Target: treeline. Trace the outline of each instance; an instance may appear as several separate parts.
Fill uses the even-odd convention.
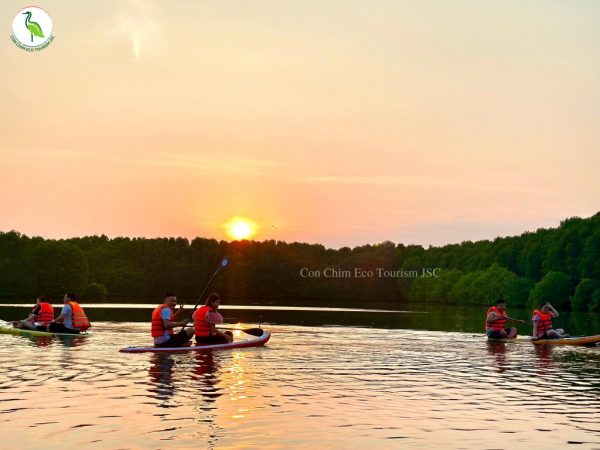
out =
[[[347,301],[377,303],[398,301],[402,291],[396,280],[337,278],[302,276],[303,270],[323,272],[326,267],[352,270],[356,267],[393,269],[395,265],[396,247],[393,243],[335,250],[318,245],[277,241],[238,241],[230,242],[199,238],[190,241],[182,238],[163,239],[88,237],[63,240],[47,240],[25,236],[14,232],[0,233],[0,299],[22,299],[44,294],[55,297],[68,290],[80,293],[85,301],[115,300],[142,301],[155,300],[167,291],[175,291],[179,297],[190,299],[198,296],[224,256],[229,256],[229,266],[219,274],[211,288],[226,296],[230,303],[293,304],[324,304]]]
[[[439,267],[444,269],[438,278],[417,278],[405,288],[405,292],[412,300],[419,301],[423,300],[454,304],[476,304],[487,305],[495,298],[503,296],[512,307],[536,307],[543,301],[551,301],[556,308],[583,311],[600,311],[600,213],[586,219],[572,218],[565,220],[556,229],[541,229],[514,237],[498,238],[492,241],[467,242],[419,251],[404,260],[402,264],[404,268]]]
[[[219,241],[208,239],[163,238],[159,239],[90,237],[56,240],[28,237],[15,232],[0,233],[0,298],[24,300],[43,293],[55,297],[68,290],[80,293],[84,301],[120,300],[149,302],[159,299],[165,291],[176,291],[181,298],[193,299],[199,294],[221,260],[227,254],[231,264],[217,278],[212,288],[224,294],[230,303],[244,304],[345,305],[374,307],[412,301],[488,305],[497,297],[504,297],[513,307],[537,305],[540,301],[551,301],[557,308],[600,311],[600,213],[588,219],[573,218],[563,221],[558,228],[525,233],[519,236],[425,248],[415,245],[397,245],[391,242],[352,248],[328,249],[321,245],[275,241]],[[422,276],[424,269],[438,269],[435,276]]]

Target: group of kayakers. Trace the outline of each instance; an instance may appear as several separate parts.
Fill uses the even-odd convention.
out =
[[[176,312],[177,298],[174,292],[164,294],[163,304],[154,309],[151,318],[151,335],[156,347],[178,347],[188,345],[193,336],[198,345],[228,343],[233,341],[232,333],[228,331],[222,332],[216,326],[223,323],[224,319],[218,311],[221,300],[217,293],[211,293],[207,298],[204,305],[194,311],[191,318],[176,321],[176,317],[182,310]],[[59,315],[54,318],[54,308],[45,296],[39,296],[31,313],[27,319],[13,322],[13,327],[55,333],[78,334],[87,330],[91,325],[82,307],[77,303],[75,293],[66,293],[63,298],[64,305]],[[499,298],[493,306],[488,309],[485,322],[486,333],[489,339],[511,339],[517,336],[517,327],[507,327],[507,322],[533,325],[533,339],[556,339],[569,337],[563,329],[553,329],[552,320],[560,315],[548,301],[532,312],[532,323],[509,317],[506,312],[506,301]],[[193,328],[187,328],[188,324],[193,324]],[[179,333],[174,331],[181,326]]]
[[[175,293],[170,292],[164,295],[163,303],[154,310],[151,317],[151,335],[156,347],[178,347],[188,345],[193,336],[196,343],[200,345],[227,343],[233,342],[232,332],[217,330],[216,325],[223,323],[224,319],[218,311],[221,300],[217,293],[211,293],[207,298],[204,305],[194,311],[191,318],[176,321],[176,315],[185,311],[181,310],[176,313],[177,298]],[[12,322],[13,326],[17,328],[58,333],[78,334],[87,330],[91,325],[82,307],[77,303],[75,293],[66,293],[63,299],[64,305],[58,317],[54,318],[54,308],[45,295],[39,296],[29,317],[23,320]],[[193,324],[193,328],[187,328],[188,324]],[[181,331],[174,331],[181,326]]]
[[[498,339],[515,338],[518,330],[514,327],[507,327],[505,322],[531,324],[528,322],[508,317],[506,311],[506,302],[502,299],[498,299],[493,306],[488,309],[485,324],[487,337],[491,339]],[[540,305],[539,309],[535,309],[532,314],[533,336],[533,340],[542,339],[556,339],[569,337],[563,329],[552,329],[552,319],[560,316],[559,313],[548,301]]]
[[[53,306],[45,296],[39,296],[36,300],[36,304],[28,318],[18,321],[12,322],[13,326],[17,328],[27,329],[37,331],[45,331],[54,333],[79,334],[89,329],[91,325],[83,309],[76,300],[75,294],[71,293],[66,293],[63,298],[64,305],[59,315],[55,319]]]
[[[218,311],[221,299],[217,293],[213,293],[208,296],[203,306],[195,310],[191,317],[176,322],[176,315],[175,308],[177,301],[176,293],[168,292],[163,299],[163,303],[152,312],[151,333],[156,347],[178,347],[187,345],[193,336],[197,344],[204,345],[211,344],[228,343],[233,341],[233,335],[230,331],[223,332],[217,329],[216,325],[223,323],[224,319]],[[193,324],[193,328],[186,329],[187,324]],[[175,328],[183,327],[179,332],[175,332]]]
[[[218,311],[221,300],[217,293],[211,293],[207,298],[204,305],[194,311],[191,318],[176,321],[176,315],[185,312],[181,309],[176,313],[177,298],[175,293],[169,292],[164,295],[162,304],[153,311],[151,318],[151,333],[156,347],[178,347],[188,345],[193,336],[196,343],[201,345],[227,343],[234,341],[232,332],[217,330],[216,325],[223,323],[224,319]],[[45,332],[78,334],[87,330],[91,325],[82,307],[77,303],[75,293],[66,293],[63,299],[64,305],[58,317],[54,318],[54,308],[45,295],[39,296],[36,300],[36,304],[28,318],[13,322],[13,327]],[[193,328],[187,328],[188,324],[193,324]],[[181,331],[174,331],[181,326]]]

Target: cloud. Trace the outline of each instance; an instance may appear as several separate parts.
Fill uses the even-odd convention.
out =
[[[139,61],[144,57],[148,56],[164,48],[165,42],[165,34],[163,25],[157,18],[159,15],[154,6],[149,2],[144,2],[137,0],[132,0],[125,3],[125,6],[115,14],[115,34],[122,36],[130,42],[134,61]]]
[[[418,182],[430,182],[429,178],[410,176],[392,177],[394,176],[351,176],[329,175],[311,175],[309,176],[303,177],[304,181],[311,183],[338,184],[354,184],[377,185],[389,185],[410,184]]]
[[[359,176],[351,175],[347,176],[341,175],[307,175],[307,176],[296,177],[296,181],[303,181],[308,183],[323,184],[371,185],[372,186],[399,186],[403,185],[422,186],[427,186],[438,189],[450,189],[468,191],[484,191],[488,192],[523,193],[551,195],[555,193],[554,190],[528,186],[527,184],[514,184],[507,185],[500,180],[496,183],[483,182],[482,178],[471,180],[466,180],[459,178],[454,178],[450,177],[442,178],[435,176],[405,176],[369,175]]]
[[[270,176],[273,169],[277,168],[281,164],[276,161],[251,159],[234,156],[219,158],[206,157],[180,153],[157,153],[149,156],[145,163],[155,166],[197,170],[201,170],[207,173],[239,175],[258,176]]]

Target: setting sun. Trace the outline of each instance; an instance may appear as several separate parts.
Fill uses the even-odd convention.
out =
[[[256,223],[248,219],[240,217],[233,217],[229,222],[225,224],[225,228],[228,235],[230,237],[237,240],[248,239],[252,237],[256,234]]]

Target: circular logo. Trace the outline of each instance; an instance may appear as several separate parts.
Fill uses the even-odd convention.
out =
[[[48,46],[54,38],[52,34],[53,26],[51,18],[42,8],[31,6],[22,9],[16,15],[13,21],[12,26],[13,34],[11,38],[16,45],[21,48],[28,51],[38,51]]]

